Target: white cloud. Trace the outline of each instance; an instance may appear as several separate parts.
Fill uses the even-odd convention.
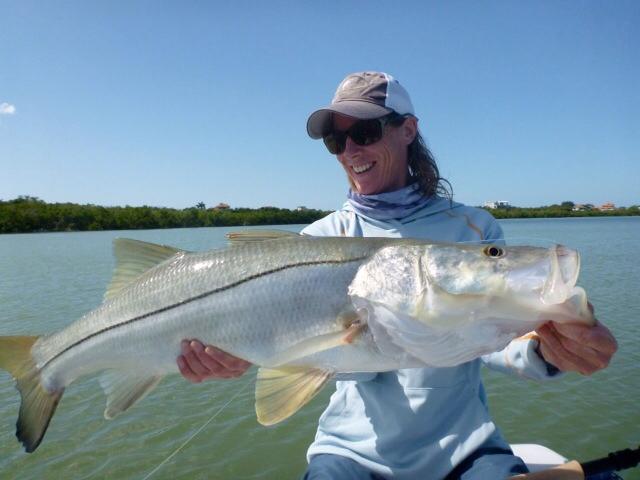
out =
[[[15,106],[6,102],[2,102],[4,103],[0,103],[0,115],[12,115],[16,113],[16,109]]]

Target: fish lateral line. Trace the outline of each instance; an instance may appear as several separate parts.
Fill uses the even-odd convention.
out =
[[[255,274],[235,282],[229,284],[184,300],[180,302],[155,310],[107,327],[92,333],[68,346],[49,359],[42,363],[40,370],[44,369],[50,364],[72,349],[91,339],[114,330],[162,313],[172,310],[207,297],[236,287],[250,281],[293,268],[320,265],[330,265],[350,263],[365,260],[369,255],[365,255],[344,260],[327,260],[303,262],[285,265],[280,267]]]

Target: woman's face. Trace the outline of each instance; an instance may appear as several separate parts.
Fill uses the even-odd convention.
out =
[[[386,126],[382,139],[375,143],[364,146],[357,145],[347,136],[345,152],[336,156],[345,170],[357,192],[366,195],[387,192],[397,190],[407,185],[408,177],[407,148],[415,136],[417,129],[416,118],[408,117],[400,127]],[[358,120],[334,113],[334,128],[339,131],[345,131]]]

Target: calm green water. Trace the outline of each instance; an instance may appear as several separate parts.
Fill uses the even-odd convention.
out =
[[[193,441],[149,478],[157,479],[252,478],[297,478],[305,466],[305,451],[314,434],[317,420],[332,390],[328,388],[292,418],[270,429],[257,424],[253,408],[253,371],[241,379],[192,385],[177,376],[164,380],[155,391],[126,414],[112,421],[103,420],[104,397],[95,379],[80,380],[68,388],[41,447],[33,454],[25,454],[13,434],[20,397],[6,372],[0,373],[0,478],[144,478],[215,413],[235,394],[239,394]],[[586,460],[605,455],[608,451],[640,445],[640,268],[640,218],[610,218],[513,220],[501,222],[507,236],[521,243],[562,243],[578,249],[583,258],[580,284],[586,288],[599,318],[611,328],[619,340],[620,350],[609,368],[589,378],[571,374],[556,382],[536,383],[487,371],[485,375],[492,412],[510,443],[541,443],[571,458]],[[224,245],[226,228],[10,235],[0,236],[0,335],[44,333],[60,329],[99,304],[113,268],[111,240],[116,237],[130,237],[199,251]],[[640,470],[625,473],[627,479],[640,479]],[[287,226],[296,232],[302,226]]]

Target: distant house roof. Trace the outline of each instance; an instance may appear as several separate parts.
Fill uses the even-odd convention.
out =
[[[228,209],[231,207],[227,204],[222,202],[220,203],[211,209],[220,210],[224,209]]]
[[[485,202],[484,207],[492,209],[494,209],[502,207],[510,207],[510,203],[507,201],[487,201],[489,202]]]

